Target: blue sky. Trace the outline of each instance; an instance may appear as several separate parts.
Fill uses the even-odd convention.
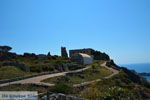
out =
[[[150,0],[0,0],[0,45],[9,45],[13,47],[12,51],[21,54],[24,52],[45,53],[49,51],[53,54],[57,54],[60,55],[60,47],[65,45],[69,51],[69,49],[86,48],[91,48],[105,52],[110,55],[112,59],[119,64],[135,63],[139,63],[150,62]]]

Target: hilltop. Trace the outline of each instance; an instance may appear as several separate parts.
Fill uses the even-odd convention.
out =
[[[136,72],[131,71],[126,68],[121,67],[115,64],[113,60],[106,54],[98,51],[94,51],[95,58],[92,64],[83,65],[81,64],[77,64],[67,57],[63,57],[54,55],[53,57],[50,53],[37,55],[33,53],[24,53],[23,55],[19,55],[15,53],[9,52],[12,48],[8,46],[4,46],[5,50],[0,49],[0,90],[2,91],[11,90],[15,91],[16,90],[29,90],[38,91],[39,93],[43,93],[49,91],[55,93],[63,93],[67,95],[72,95],[91,100],[150,100],[150,83],[146,80],[138,75]]]

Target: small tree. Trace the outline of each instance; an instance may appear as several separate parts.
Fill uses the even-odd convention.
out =
[[[0,46],[0,51],[5,52],[9,52],[12,48],[13,47],[7,46]]]

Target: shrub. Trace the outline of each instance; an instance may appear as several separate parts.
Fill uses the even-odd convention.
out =
[[[50,88],[51,93],[52,92],[59,93],[69,94],[73,92],[73,87],[72,86],[67,84],[67,83],[60,82],[56,84],[55,85],[55,86]]]

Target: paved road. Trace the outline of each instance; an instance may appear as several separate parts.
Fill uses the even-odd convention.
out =
[[[34,84],[41,85],[52,86],[55,84],[51,84],[42,82],[41,81],[45,79],[59,76],[63,76],[67,73],[70,73],[68,72],[59,72],[61,73],[57,73],[44,75],[34,77],[22,80],[12,82],[1,84],[0,83],[0,87],[7,86],[13,84]],[[74,71],[70,71],[73,72],[80,72],[85,70],[91,67],[89,66],[85,67],[85,68]]]

